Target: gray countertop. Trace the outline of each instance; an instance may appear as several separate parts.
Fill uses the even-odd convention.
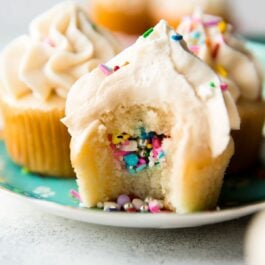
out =
[[[197,265],[243,265],[243,245],[245,232],[249,222],[249,217],[230,222],[197,228],[168,230],[146,230],[105,227],[68,220],[50,215],[10,198],[5,194],[0,194],[0,265],[30,265],[34,264],[43,265],[72,265],[95,264],[99,265],[116,264],[154,265],[158,264]]]

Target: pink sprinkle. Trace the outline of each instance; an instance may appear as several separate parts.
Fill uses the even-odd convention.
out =
[[[139,165],[143,165],[147,163],[146,162],[145,159],[140,158],[138,162]]]
[[[131,152],[119,150],[115,151],[115,156],[124,156],[130,153],[131,153]]]
[[[44,43],[48,44],[49,46],[54,47],[56,46],[54,42],[48,37],[44,40]]]
[[[104,73],[104,75],[108,76],[112,74],[112,70],[109,69],[106,65],[102,64],[99,65],[100,70]]]
[[[152,144],[153,148],[156,148],[154,149],[159,148],[161,147],[161,141],[157,138],[153,138],[152,140]]]
[[[76,191],[72,189],[71,188],[70,193],[73,197],[77,199],[81,202],[82,202],[82,200],[80,194]]]
[[[129,139],[128,141],[127,139],[123,144],[123,145],[128,146],[130,143]]]
[[[161,209],[160,208],[160,207],[157,201],[151,201],[149,204],[149,209],[151,213],[159,213]]]
[[[219,21],[220,23],[220,19],[215,19],[217,20],[213,20],[206,22],[202,23],[205,25],[203,26],[210,27],[218,25]]]
[[[226,83],[224,83],[220,85],[221,90],[223,91],[227,91],[228,89],[228,84]]]
[[[190,46],[190,50],[195,53],[199,52],[200,47],[198,46]]]
[[[115,72],[119,70],[121,68],[118,66],[114,66],[114,70],[113,68],[114,72]]]

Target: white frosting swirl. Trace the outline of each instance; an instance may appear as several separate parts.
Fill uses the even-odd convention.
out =
[[[166,21],[161,21],[154,29],[148,37],[140,37],[136,43],[112,59],[106,66],[111,69],[118,64],[121,68],[114,72],[98,68],[81,78],[71,89],[67,99],[66,108],[66,118],[62,121],[68,126],[72,139],[72,158],[79,153],[86,138],[94,124],[100,123],[101,115],[112,111],[121,104],[125,106],[142,105],[158,108],[167,113],[173,113],[172,120],[174,125],[172,129],[171,136],[180,131],[189,136],[189,143],[196,149],[203,143],[211,149],[214,157],[222,153],[227,146],[230,139],[230,128],[238,128],[240,123],[234,100],[228,91],[222,92],[220,88],[221,82],[217,75],[204,63],[188,51],[184,41],[177,41],[173,39],[176,34],[174,30],[168,27]]]
[[[232,26],[227,24],[222,18],[208,15],[203,15],[199,12],[195,12],[193,16],[183,18],[177,30],[181,34],[183,34],[184,38],[188,45],[189,49],[203,60],[219,73],[224,82],[228,83],[230,91],[235,99],[238,99],[240,96],[246,99],[253,100],[260,98],[262,85],[262,72],[255,58],[245,46],[243,41],[235,36],[232,30]]]
[[[33,20],[30,26],[30,34],[18,38],[11,43],[3,52],[1,56],[1,78],[5,91],[15,97],[19,98],[28,93],[33,93],[35,97],[43,100],[47,100],[53,91],[59,96],[65,98],[70,88],[76,80],[89,71],[93,69],[100,63],[112,58],[119,50],[116,40],[107,32],[101,28],[94,25],[88,19],[85,11],[77,4],[71,1],[60,4]]]

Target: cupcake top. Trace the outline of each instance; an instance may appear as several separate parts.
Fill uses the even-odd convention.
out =
[[[19,99],[30,94],[43,101],[47,101],[52,94],[56,94],[61,98],[65,98],[70,88],[76,80],[86,73],[94,68],[100,63],[109,60],[119,51],[119,47],[114,38],[106,31],[90,22],[84,10],[76,3],[70,1],[58,5],[33,20],[30,25],[29,34],[19,37],[9,44],[1,54],[0,68],[2,86],[5,94],[10,95],[14,98]]]
[[[261,97],[262,79],[262,72],[256,60],[249,50],[245,46],[244,41],[238,38],[233,32],[232,26],[226,23],[222,18],[210,15],[205,15],[200,12],[195,12],[192,16],[188,16],[183,18],[177,30],[182,34],[190,50],[213,68],[220,76],[223,81],[229,85],[229,89],[233,95],[234,99],[238,99],[240,97],[250,100],[256,100]]]
[[[184,0],[186,1],[180,0],[152,0],[151,3],[153,8],[157,8],[158,9],[162,12],[166,12],[167,16],[173,18],[171,19],[176,19],[176,17],[187,15],[192,13],[196,8],[200,8],[204,11],[214,14],[219,15],[225,15],[227,10],[227,5],[226,0]]]
[[[111,10],[109,11],[121,12],[125,12],[129,14],[139,13],[145,11],[145,10],[147,6],[147,0],[125,0],[127,1],[121,0],[94,0],[95,4],[99,5],[104,6],[104,8]]]
[[[149,30],[134,44],[115,57],[105,65],[101,65],[89,74],[82,77],[71,89],[67,99],[66,108],[66,118],[62,121],[68,126],[72,139],[72,152],[73,156],[80,151],[91,129],[101,123],[100,119],[104,114],[109,113],[121,106],[127,106],[144,105],[150,107],[157,108],[166,113],[173,113],[171,119],[173,126],[168,134],[173,136],[178,133],[184,134],[183,138],[188,137],[191,145],[199,146],[203,140],[208,143],[213,156],[217,156],[223,152],[227,146],[230,139],[230,128],[238,128],[240,123],[234,100],[228,91],[223,87],[220,80],[210,67],[188,51],[182,37],[169,27],[165,21],[161,21],[159,24]]]

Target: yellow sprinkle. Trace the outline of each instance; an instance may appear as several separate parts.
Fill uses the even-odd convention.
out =
[[[147,144],[147,148],[150,149],[152,149],[152,144]]]
[[[227,29],[227,23],[223,21],[221,21],[218,25],[218,27],[221,33],[225,33]]]
[[[128,134],[123,134],[123,140],[125,141],[129,139],[130,137],[130,135]]]
[[[222,65],[216,65],[216,67],[215,67],[218,74],[223,77],[227,77],[228,76],[228,72],[226,71]]]
[[[112,143],[115,144],[120,144],[123,140],[123,138],[120,138],[121,134],[115,134],[113,135],[112,136]]]

